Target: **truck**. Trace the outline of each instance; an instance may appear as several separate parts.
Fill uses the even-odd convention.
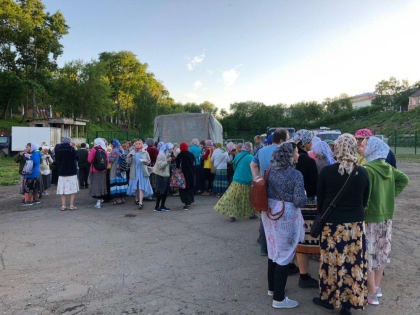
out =
[[[320,129],[313,130],[314,134],[319,137],[322,141],[336,141],[338,138],[342,133],[340,130],[332,130],[326,127],[320,127]]]
[[[223,143],[223,128],[219,121],[212,115],[207,113],[180,113],[178,114],[161,115],[156,117],[154,121],[154,140],[157,141],[177,143],[185,142],[190,143],[192,139],[196,138],[200,140],[211,140],[215,143]]]
[[[10,155],[14,152],[19,152],[23,151],[28,143],[35,143],[39,145],[43,142],[45,142],[52,147],[61,142],[61,128],[45,127],[21,127],[13,126],[12,129],[11,137],[8,138],[11,143],[8,154],[6,155]]]

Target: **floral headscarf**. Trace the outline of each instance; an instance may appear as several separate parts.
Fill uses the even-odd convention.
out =
[[[71,143],[72,141],[73,140],[69,137],[63,137],[62,139],[62,143]]]
[[[294,162],[293,158],[294,152],[293,144],[289,142],[283,142],[279,147],[275,149],[272,155],[271,164],[271,168],[274,170],[284,170],[294,166]]]
[[[356,137],[365,138],[372,137],[373,135],[371,131],[370,130],[370,129],[365,128],[367,129],[360,129],[356,131],[355,136]]]
[[[231,151],[235,150],[235,144],[232,142],[228,142],[230,143],[227,143],[226,147],[228,151],[229,152],[233,152]]]
[[[346,173],[350,175],[353,170],[357,160],[356,154],[357,150],[357,142],[354,136],[348,133],[344,133],[337,140],[335,144],[335,148],[337,161],[339,163],[339,167],[338,171],[342,176]]]
[[[300,143],[303,145],[309,144],[313,139],[314,137],[313,132],[309,130],[304,129],[300,129],[302,130],[297,131],[293,139],[295,143]]]
[[[331,165],[335,163],[334,157],[333,159],[334,154],[331,150],[328,144],[324,141],[319,141],[315,143],[312,148],[312,151],[319,156],[320,156],[324,157],[327,161],[329,165]],[[316,138],[315,136],[314,140]]]
[[[373,137],[370,137],[366,145],[366,147],[364,155],[367,161],[368,162],[369,162],[380,159],[386,159],[389,153],[390,149],[388,145],[380,139],[376,137],[372,136]]]
[[[169,150],[175,147],[174,146],[172,143],[167,143],[163,145],[162,145],[160,149],[160,152],[162,152],[166,154],[167,155],[169,155]]]
[[[208,148],[209,147],[213,147],[213,143],[212,140],[206,140],[205,142],[205,146]]]
[[[250,142],[245,142],[242,147],[242,151],[246,151],[250,153],[252,150],[252,143]]]

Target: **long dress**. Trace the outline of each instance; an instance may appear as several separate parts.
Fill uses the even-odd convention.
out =
[[[119,150],[114,150],[109,158],[109,159],[112,164],[110,172],[110,194],[112,198],[122,198],[126,196],[127,190],[127,181],[126,172],[121,171],[120,168],[121,159],[120,154],[121,154]]]
[[[143,190],[144,194],[144,197],[152,196],[153,194],[153,190],[151,186],[148,174],[145,174],[143,168],[142,156],[142,152],[136,152],[135,157],[134,155],[135,161],[135,177],[133,178],[130,177],[130,181],[128,189],[127,194],[133,196],[137,193],[137,187],[139,190]]]
[[[177,157],[175,161],[177,168],[181,168],[185,178],[186,182],[186,189],[179,189],[181,201],[186,205],[191,205],[194,201],[194,171],[195,157],[191,152],[187,151],[182,151]]]

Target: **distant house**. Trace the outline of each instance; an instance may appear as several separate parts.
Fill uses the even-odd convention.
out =
[[[420,106],[420,89],[416,91],[416,92],[409,96],[409,101],[408,110],[413,110]]]
[[[370,92],[366,93],[365,93],[353,96],[351,99],[353,109],[357,109],[359,108],[371,106],[372,102],[375,98],[375,94]]]
[[[71,137],[74,143],[79,144],[86,141],[87,134],[86,125],[89,121],[84,119],[58,118],[49,118],[47,119],[35,119],[29,122],[29,126],[36,127],[48,127],[53,128],[58,131],[53,134],[59,139],[54,139],[55,143],[60,143],[63,137]]]

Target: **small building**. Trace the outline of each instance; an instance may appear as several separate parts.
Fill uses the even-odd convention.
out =
[[[367,107],[372,105],[372,102],[375,98],[376,97],[374,93],[368,92],[369,93],[365,93],[353,96],[351,99],[353,109],[358,109],[363,107]]]
[[[409,99],[408,110],[413,110],[420,106],[420,89],[419,89],[411,95],[410,94]]]
[[[29,126],[36,127],[46,127],[55,128],[60,130],[59,134],[61,139],[57,139],[59,143],[63,137],[71,137],[75,144],[79,144],[86,141],[87,134],[86,125],[89,121],[84,119],[59,118],[58,118],[50,118],[46,119],[35,119],[29,122]]]

